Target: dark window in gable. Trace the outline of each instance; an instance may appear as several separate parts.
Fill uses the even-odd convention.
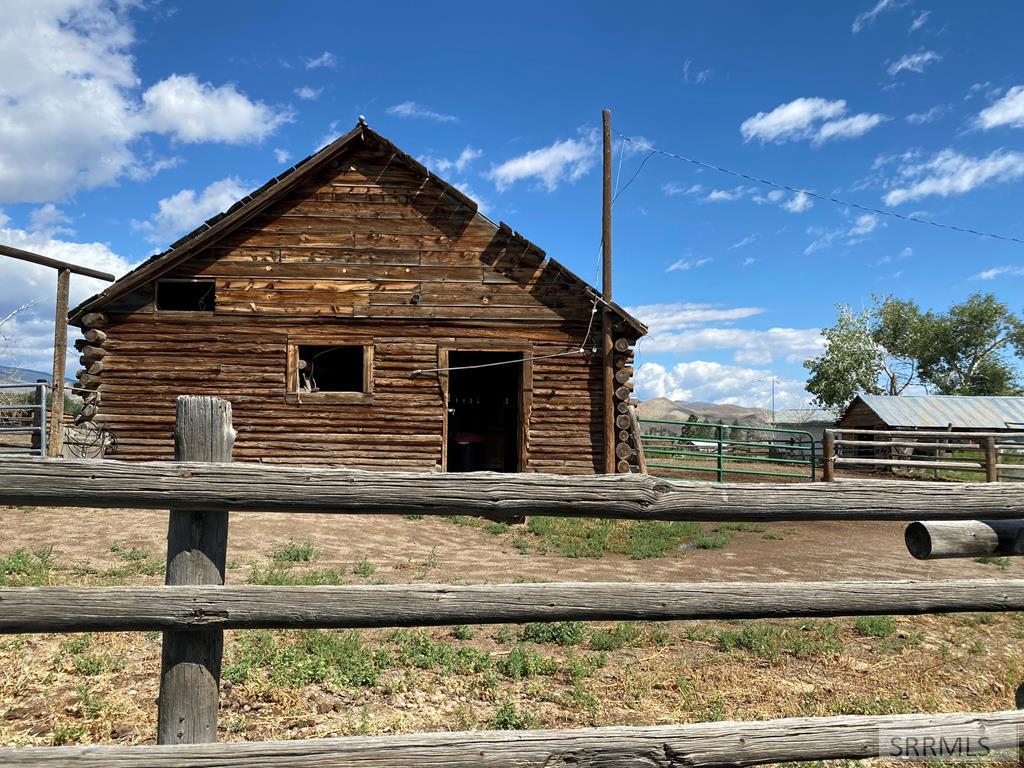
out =
[[[331,346],[309,345],[298,345],[298,383],[300,392],[352,392],[361,393],[366,391],[365,354],[365,347],[361,345]]]
[[[165,279],[157,281],[155,303],[156,309],[160,311],[213,312],[215,307],[215,283],[213,279],[199,278],[195,279]]]

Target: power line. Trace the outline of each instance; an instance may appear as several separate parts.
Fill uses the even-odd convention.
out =
[[[805,189],[799,188],[726,168],[685,156],[648,146],[616,131],[622,140],[649,151],[651,155],[658,154],[680,160],[702,168],[716,171],[739,178],[798,194],[802,194],[815,199],[909,222],[927,225],[943,229],[1020,244],[1024,244],[1024,239],[934,221],[844,200]],[[625,191],[627,184],[619,194]]]

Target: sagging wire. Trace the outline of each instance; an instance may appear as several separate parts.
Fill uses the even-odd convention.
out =
[[[596,346],[588,347],[598,309],[598,303],[606,303],[600,297],[594,296],[586,334],[582,343],[579,347],[561,352],[502,361],[460,366],[452,366],[422,369],[416,369],[411,372],[412,377],[433,373],[447,373],[453,371],[487,368],[505,365],[519,364],[539,360],[587,354],[587,353],[596,354],[597,350]]]

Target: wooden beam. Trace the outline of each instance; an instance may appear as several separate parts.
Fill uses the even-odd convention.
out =
[[[199,509],[354,514],[413,514],[486,516],[496,514],[561,515],[602,518],[722,521],[809,520],[1024,519],[1024,497],[1013,484],[875,480],[818,483],[723,484],[676,481],[639,474],[583,476],[545,474],[373,472],[324,467],[227,463],[134,462],[68,459],[60,461],[22,457],[0,458],[0,505],[157,509],[186,506]]]
[[[65,270],[75,274],[111,282],[115,281],[115,276],[112,274],[80,266],[9,246],[0,245],[0,254],[9,257],[63,271]],[[67,314],[65,311],[65,325]]]
[[[1024,554],[1024,520],[983,521],[979,520],[951,521],[934,521],[914,521],[905,529],[905,542],[910,555],[920,560],[985,556],[1018,556]]]
[[[296,586],[40,587],[0,588],[0,633],[124,631],[181,631],[270,628],[361,628],[553,621],[673,620],[902,615],[947,612],[1015,611],[1024,609],[1024,580],[970,580],[950,581],[724,583],[554,583],[456,586],[444,585]]]
[[[223,647],[223,629],[205,629],[191,632],[168,631],[163,636],[160,693],[158,700],[158,744],[191,744],[216,742],[219,685]],[[222,510],[208,510],[175,504],[169,515],[166,585],[223,585],[226,561],[228,513]],[[179,396],[176,403],[175,453],[178,460],[229,462],[236,433],[232,427],[231,406],[227,401],[211,397]]]
[[[63,426],[66,360],[67,354],[67,327],[71,269],[59,268],[57,281],[52,378],[51,384],[52,392],[50,408],[49,437],[47,443],[47,455],[51,457],[61,457],[63,446]]]
[[[602,306],[602,370],[604,449],[605,474],[616,473],[618,460],[615,452],[616,440],[614,391],[616,387],[614,377],[613,319],[607,304]],[[606,109],[602,111],[603,137],[602,233],[602,298],[607,302],[612,301],[612,146],[610,110]]]
[[[1024,723],[1024,710],[963,714],[813,717],[747,722],[730,721],[681,725],[509,731],[448,732],[384,736],[167,746],[88,746],[0,749],[0,763],[7,768],[220,768],[227,765],[251,768],[308,768],[312,766],[357,766],[361,768],[534,768],[657,766],[664,768],[703,768],[890,756],[891,743],[882,735],[897,735],[905,741],[943,734],[984,743],[990,750],[1015,750],[1019,744],[1018,730]]]

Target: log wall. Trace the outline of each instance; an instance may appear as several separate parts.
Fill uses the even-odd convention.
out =
[[[520,345],[525,357],[541,357],[587,346],[588,353],[533,361],[525,389],[523,470],[583,474],[603,471],[601,358],[588,350],[599,343],[600,324],[591,325],[593,302],[581,281],[504,225],[499,227],[380,147],[362,144],[234,230],[173,268],[165,277],[210,277],[216,284],[214,312],[168,312],[155,310],[153,283],[107,304],[102,315],[84,316],[81,323],[99,342],[83,342],[81,385],[95,391],[87,400],[87,415],[116,434],[118,458],[163,459],[173,456],[174,399],[181,394],[215,395],[232,401],[237,435],[236,460],[430,470],[442,463],[444,410],[442,373],[415,375],[416,370],[440,367],[441,349],[485,349],[505,343]],[[366,403],[338,403],[286,400],[288,341],[373,344],[373,393]],[[637,333],[624,327],[619,332],[631,346]]]

